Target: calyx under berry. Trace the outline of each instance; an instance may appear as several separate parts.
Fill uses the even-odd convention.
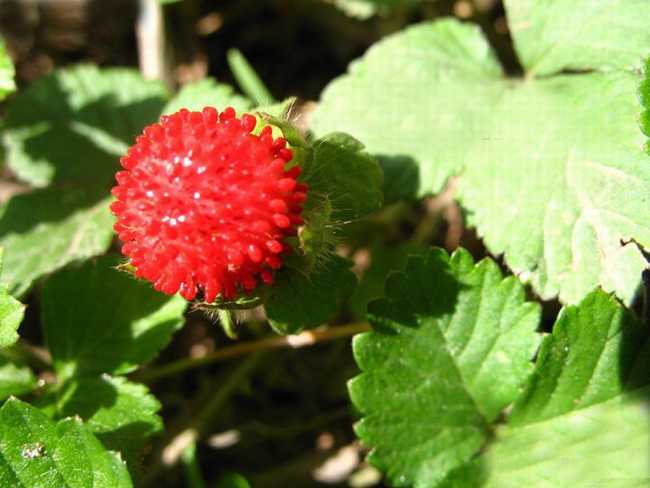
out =
[[[248,113],[239,118],[231,107],[220,113],[208,106],[201,113],[182,110],[147,127],[121,160],[124,170],[116,174],[117,185],[111,190],[116,199],[110,208],[118,220],[114,227],[123,244],[122,251],[130,260],[136,276],[149,280],[156,289],[168,294],[179,293],[188,300],[200,299],[211,304],[217,297],[228,300],[250,292],[261,283],[270,284],[274,281],[274,271],[282,267],[284,257],[292,250],[288,238],[296,235],[298,226],[303,224],[302,211],[307,195],[307,185],[298,181],[302,168],[293,161],[293,152],[283,137],[273,137],[271,126],[267,125],[258,135],[252,134],[258,120]]]

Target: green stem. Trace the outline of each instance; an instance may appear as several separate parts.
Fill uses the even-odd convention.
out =
[[[275,102],[273,97],[253,68],[240,51],[236,49],[230,49],[227,54],[227,59],[232,72],[243,92],[259,106],[269,105]]]
[[[185,478],[186,479],[188,488],[205,488],[205,484],[201,473],[196,454],[196,442],[193,442],[184,449],[181,455],[181,460],[184,468]]]

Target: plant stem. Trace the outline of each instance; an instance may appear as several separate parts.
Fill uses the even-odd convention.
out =
[[[181,455],[181,459],[184,467],[185,477],[188,488],[205,488],[205,484],[201,473],[196,454],[196,442],[193,442],[184,449]]]
[[[190,418],[186,426],[177,430],[177,434],[167,443],[156,462],[149,471],[144,481],[144,485],[151,485],[164,469],[170,468],[176,465],[187,448],[197,442],[213,420],[227,403],[231,396],[240,385],[252,372],[262,357],[263,353],[259,352],[244,359],[221,386],[196,415]]]
[[[235,49],[230,49],[227,54],[227,58],[230,69],[242,90],[246,95],[254,101],[256,105],[264,106],[272,104],[275,100],[269,91],[250,64],[239,50]]]
[[[151,370],[139,372],[134,376],[134,380],[150,384],[163,378],[183,372],[188,370],[223,361],[254,352],[283,348],[297,348],[350,336],[370,330],[369,323],[352,323],[346,325],[306,331],[299,334],[280,337],[273,337],[261,339],[256,341],[244,342],[223,348],[205,356],[197,358],[185,358]]]

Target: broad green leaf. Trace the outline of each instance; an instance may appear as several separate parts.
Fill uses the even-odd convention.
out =
[[[15,73],[14,67],[12,61],[7,53],[5,45],[2,39],[0,39],[0,100],[3,100],[8,95],[15,91],[16,87],[14,79]]]
[[[8,287],[4,284],[0,284],[0,348],[7,347],[15,343],[18,339],[17,329],[22,321],[24,314],[25,306],[10,295],[8,291]],[[3,269],[4,253],[4,249],[0,246],[0,269]]]
[[[368,314],[375,331],[355,337],[354,354],[362,373],[350,383],[351,399],[364,416],[356,430],[364,444],[372,448],[370,461],[384,471],[395,486],[435,487],[451,470],[468,463],[488,437],[488,425],[516,398],[520,387],[532,370],[531,359],[537,347],[539,337],[535,332],[540,316],[538,304],[526,302],[523,286],[512,276],[504,279],[496,264],[487,258],[476,265],[467,251],[459,250],[450,257],[443,250],[431,250],[422,257],[409,259],[405,273],[391,274],[386,283],[386,298],[372,303]]]
[[[350,262],[337,256],[332,256],[329,260],[321,264],[308,275],[287,265],[278,272],[274,284],[269,289],[264,301],[266,313],[271,325],[275,331],[281,334],[293,334],[299,332],[303,329],[324,324],[336,314],[342,301],[352,293],[356,284],[356,278],[350,270]]]
[[[625,245],[632,237],[643,246],[650,246],[650,208],[644,201],[650,190],[650,167],[643,149],[644,140],[637,123],[641,110],[637,97],[640,74],[625,70],[558,75],[539,79],[505,79],[477,27],[449,20],[418,25],[382,41],[350,67],[350,73],[333,82],[326,90],[314,119],[316,132],[323,135],[336,127],[363,141],[368,151],[383,160],[387,181],[396,179],[396,174],[413,179],[413,166],[418,167],[419,195],[438,191],[449,175],[460,174],[459,199],[467,211],[469,223],[477,228],[492,254],[504,254],[507,265],[545,299],[559,296],[563,302],[576,303],[598,285],[630,303],[646,263],[636,245]],[[615,17],[628,8],[620,2],[610,7]]]
[[[63,418],[77,415],[83,419],[87,427],[103,444],[106,448],[120,453],[131,464],[137,464],[137,457],[149,437],[162,431],[163,427],[161,418],[157,414],[160,409],[160,403],[152,396],[144,385],[132,383],[121,377],[111,377],[106,374],[99,377],[90,377],[74,378],[67,383],[63,389],[56,392],[46,410],[56,418]]]
[[[0,245],[5,249],[2,273],[2,281],[7,282],[12,293],[19,296],[25,293],[30,287],[33,281],[46,274],[53,272],[71,262],[88,258],[106,252],[113,237],[112,225],[114,220],[109,211],[110,198],[91,187],[56,187],[37,190],[30,193],[15,196],[0,209]]]
[[[403,271],[406,266],[409,256],[422,253],[427,249],[419,245],[404,243],[394,247],[388,246],[378,242],[370,246],[368,253],[370,264],[368,269],[364,271],[363,275],[358,285],[350,299],[350,306],[357,317],[361,319],[365,318],[368,304],[374,300],[384,296],[384,286],[386,279],[390,272],[395,271]]]
[[[650,453],[650,430],[648,426],[648,401],[650,397],[650,346],[647,328],[622,307],[615,299],[598,290],[587,296],[578,306],[567,307],[561,312],[551,335],[545,338],[538,357],[535,372],[531,377],[525,391],[516,402],[507,425],[498,429],[496,437],[481,458],[457,475],[451,486],[470,486],[500,488],[527,486],[538,487],[573,486],[579,487],[608,486],[622,487],[647,486],[650,481],[647,464]]]
[[[645,0],[625,0],[621,1],[603,0],[505,0],[511,31],[519,57],[523,65],[531,75],[545,75],[566,70],[601,70],[639,67],[643,58],[650,53],[650,31],[647,27],[647,20],[650,16],[650,3]]]
[[[315,141],[313,145],[313,158],[308,159],[303,169],[302,179],[309,185],[309,192],[325,195],[332,206],[332,212],[331,216],[334,220],[343,221],[358,219],[381,207],[383,202],[382,186],[382,172],[375,159],[363,150],[363,145],[353,138],[344,133],[334,133]]]
[[[400,186],[414,190],[420,195],[438,192],[449,176],[458,172],[466,161],[466,149],[489,120],[491,107],[484,106],[501,94],[502,71],[479,27],[448,20],[412,27],[388,37],[371,48],[361,60],[352,63],[348,74],[333,81],[322,94],[321,102],[313,115],[312,129],[319,136],[338,131],[347,133],[362,142],[370,153],[376,156],[384,168],[387,183],[406,175]],[[386,201],[394,201],[395,197],[387,192]],[[405,197],[397,187],[399,197]]]
[[[44,285],[42,300],[42,319],[47,346],[52,353],[55,370],[65,379],[77,373],[87,375],[105,373],[122,374],[133,370],[142,363],[151,360],[169,342],[172,334],[182,326],[186,302],[178,296],[170,297],[153,290],[148,284],[136,280],[128,274],[115,269],[120,260],[113,256],[106,256],[78,267],[69,267],[51,277]]]
[[[133,142],[135,137],[144,127],[157,119],[166,101],[167,93],[161,83],[143,80],[137,71],[128,69],[102,69],[89,65],[81,65],[68,69],[61,69],[36,81],[12,100],[8,108],[3,138],[7,151],[7,162],[19,178],[36,186],[44,186],[52,182],[88,182],[109,184],[117,168],[119,158]]]
[[[251,109],[253,105],[251,101],[242,96],[235,93],[232,87],[228,85],[218,83],[213,79],[209,78],[183,86],[181,90],[167,103],[163,110],[164,115],[174,113],[182,108],[185,108],[191,111],[201,111],[204,107],[209,106],[222,110],[228,106],[232,106],[238,113],[245,112]]]
[[[22,395],[31,391],[37,386],[37,380],[30,368],[26,366],[15,363],[4,357],[0,356],[0,400],[3,400],[12,395]]]
[[[102,445],[78,419],[65,419],[56,424],[36,408],[15,399],[9,399],[0,410],[0,486],[21,488],[50,487],[89,488],[124,488],[133,486],[123,461],[116,454],[105,450]]]

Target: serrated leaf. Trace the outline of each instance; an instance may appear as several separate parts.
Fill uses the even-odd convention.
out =
[[[4,357],[0,356],[0,400],[4,400],[10,396],[14,395],[18,396],[32,391],[37,385],[37,381],[35,376],[29,367],[15,363]]]
[[[647,20],[650,16],[650,4],[645,0],[626,0],[622,1],[600,0],[505,0],[511,31],[520,61],[530,74],[545,75],[566,70],[615,69],[639,67],[643,58],[650,53],[650,31],[647,27]]]
[[[127,382],[126,378],[103,375],[99,377],[87,377],[75,378],[70,381],[51,398],[47,399],[45,410],[57,419],[78,415],[83,419],[87,427],[102,443],[106,448],[120,453],[133,468],[137,463],[137,457],[149,437],[162,431],[163,427],[162,420],[158,415],[161,405],[144,385]]]
[[[113,453],[106,451],[101,444],[79,420],[65,419],[56,424],[36,408],[15,399],[9,399],[0,410],[0,485],[5,486],[31,488],[39,486],[47,487],[94,488],[124,488],[132,486],[125,464]]]
[[[113,237],[112,225],[114,221],[109,210],[110,198],[102,195],[101,191],[90,187],[51,187],[16,196],[3,206],[0,217],[0,246],[5,248],[2,281],[7,282],[12,293],[19,296],[25,293],[30,287],[33,281],[44,275],[57,270],[69,263],[104,253],[108,248]]]
[[[460,473],[450,486],[476,486],[494,488],[575,486],[579,487],[606,486],[624,487],[647,486],[648,480],[647,461],[650,432],[647,421],[650,375],[650,347],[647,328],[622,307],[615,299],[598,290],[589,295],[577,306],[568,307],[561,312],[551,335],[545,338],[538,357],[535,372],[531,377],[524,393],[516,403],[507,425],[498,430],[496,437],[484,456]],[[468,483],[467,476],[479,482]]]
[[[151,360],[169,342],[172,334],[183,325],[183,315],[187,302],[178,296],[169,297],[152,289],[148,284],[135,279],[128,274],[114,269],[120,261],[114,256],[106,256],[78,267],[70,267],[51,277],[44,285],[42,300],[42,319],[46,341],[53,358],[54,368],[64,379],[76,374],[88,375],[105,373],[120,374],[134,370],[141,363]]]
[[[361,319],[365,318],[368,304],[376,299],[383,297],[385,280],[391,271],[403,271],[410,255],[421,254],[427,249],[423,246],[407,243],[403,243],[394,247],[378,242],[372,244],[368,250],[370,265],[368,269],[364,271],[363,275],[350,300],[350,306],[357,317]]]
[[[270,323],[274,330],[281,334],[295,334],[303,329],[324,324],[336,314],[342,301],[353,292],[356,282],[356,278],[350,270],[350,262],[337,256],[333,257],[320,265],[308,275],[287,265],[277,273],[275,283],[269,289],[264,301],[266,313]]]
[[[650,191],[650,168],[637,124],[640,108],[637,98],[639,75],[631,70],[558,75],[541,79],[504,79],[489,47],[477,27],[449,20],[417,25],[379,43],[350,68],[350,73],[332,83],[325,91],[313,123],[320,135],[333,129],[344,130],[365,143],[368,151],[382,159],[389,182],[398,174],[412,175],[414,165],[418,168],[419,194],[437,192],[449,175],[460,174],[459,199],[467,211],[469,223],[476,227],[493,254],[504,254],[507,265],[544,298],[559,296],[563,302],[576,303],[598,284],[630,303],[646,263],[636,245],[621,245],[633,238],[643,246],[650,246],[650,209],[645,200]],[[620,2],[610,8],[614,16],[625,15],[629,8]],[[594,4],[603,5],[605,0],[592,0]],[[634,12],[641,17],[646,8]]]
[[[2,100],[15,91],[16,87],[14,79],[15,73],[14,67],[12,61],[7,52],[4,41],[0,37],[0,100]]]
[[[163,114],[169,114],[174,113],[182,108],[185,108],[191,111],[201,111],[204,107],[209,106],[215,107],[219,110],[222,110],[228,106],[232,106],[238,113],[244,112],[251,109],[253,105],[251,101],[244,97],[235,93],[233,88],[229,85],[218,83],[213,79],[209,78],[185,85],[167,104],[163,110]]]
[[[15,343],[18,339],[17,329],[22,321],[24,314],[25,306],[10,295],[7,287],[4,283],[0,283],[0,348],[7,347]],[[0,271],[4,266],[4,248],[0,247]]]
[[[374,158],[364,151],[364,147],[360,142],[346,134],[340,133],[333,133],[314,142],[313,147],[313,157],[307,160],[303,168],[302,178],[309,186],[309,192],[325,195],[332,206],[332,212],[331,217],[335,220],[346,221],[360,218],[380,208],[383,202],[382,185],[383,176],[380,168]],[[309,210],[309,199],[305,211]]]
[[[355,358],[363,373],[350,383],[351,399],[364,416],[357,426],[357,433],[365,444],[372,449],[370,461],[384,471],[395,486],[434,486],[452,470],[470,460],[488,436],[488,425],[517,395],[520,386],[533,369],[530,361],[539,342],[535,332],[540,316],[539,306],[525,301],[523,286],[513,277],[503,278],[496,264],[487,258],[476,265],[467,251],[459,250],[450,257],[443,250],[432,250],[422,257],[410,259],[405,272],[392,274],[386,282],[386,298],[372,303],[368,314],[375,331],[356,337],[354,341]]]
[[[60,69],[36,81],[12,100],[8,108],[3,138],[7,151],[7,162],[19,178],[36,186],[44,186],[52,182],[89,182],[106,185],[111,182],[121,156],[144,126],[156,121],[166,101],[167,95],[162,83],[144,80],[135,69],[102,69],[89,65],[80,65],[69,69]]]

